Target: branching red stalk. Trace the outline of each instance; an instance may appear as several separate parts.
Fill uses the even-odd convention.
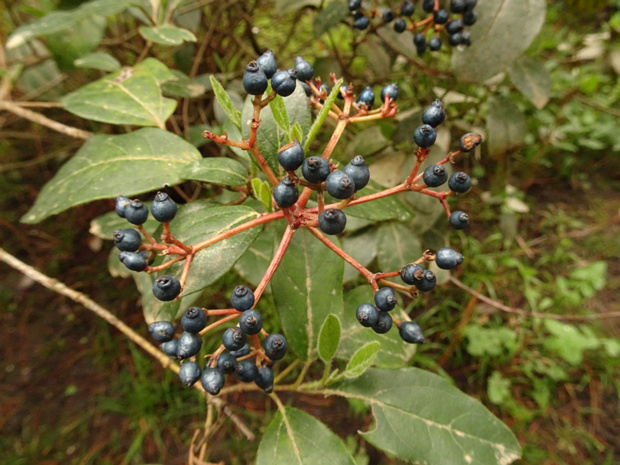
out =
[[[280,243],[264,276],[254,292],[255,298],[255,304],[259,301],[266,287],[270,281],[278,267],[289,245],[295,230],[287,228],[283,235]]]

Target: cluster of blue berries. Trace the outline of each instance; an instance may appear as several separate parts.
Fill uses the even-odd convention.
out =
[[[305,60],[299,56],[295,59],[295,67],[284,70],[278,70],[276,61],[272,51],[268,50],[255,60],[252,61],[247,64],[242,80],[244,89],[248,94],[261,96],[267,89],[270,80],[271,84],[271,88],[279,95],[283,97],[287,97],[295,91],[296,85],[298,80],[304,83],[312,79],[314,72],[313,67]]]
[[[422,0],[421,10],[429,16],[417,22],[412,19],[416,10],[414,2],[405,0],[396,8],[388,8],[380,12],[374,7],[370,9],[363,9],[362,0],[348,0],[349,8],[353,15],[353,26],[363,31],[369,27],[373,18],[378,17],[382,22],[378,26],[390,24],[397,33],[401,33],[407,30],[411,30],[413,34],[413,42],[419,55],[423,54],[426,50],[437,51],[442,48],[442,40],[439,34],[443,31],[447,34],[449,46],[471,45],[471,34],[464,28],[474,25],[478,19],[474,9],[478,0],[450,0],[448,9],[439,8],[439,3],[445,3],[434,0]],[[433,31],[433,36],[428,39],[428,31]]]
[[[256,364],[257,354],[253,353],[246,337],[259,334],[263,328],[263,320],[261,314],[252,308],[255,302],[254,294],[247,286],[239,285],[231,293],[231,304],[234,310],[241,313],[238,325],[227,329],[222,335],[222,344],[226,351],[219,351],[211,357],[203,369],[196,361],[188,360],[198,354],[202,346],[201,332],[207,327],[207,313],[202,307],[190,307],[184,313],[181,319],[182,333],[175,339],[175,329],[171,321],[156,321],[150,324],[148,329],[153,339],[160,343],[160,347],[165,354],[183,361],[179,373],[180,382],[188,387],[200,380],[205,391],[212,395],[217,395],[225,385],[225,375],[235,373],[241,382],[253,382],[267,393],[273,392],[274,378],[272,368],[273,362],[282,359],[287,352],[288,346],[285,337],[276,333],[267,334],[261,348],[267,363]]]

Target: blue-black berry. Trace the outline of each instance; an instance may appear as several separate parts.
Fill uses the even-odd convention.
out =
[[[294,69],[284,70],[278,71],[272,76],[271,81],[271,85],[273,90],[280,96],[285,97],[291,95],[295,90],[297,82],[297,71]]]
[[[303,148],[297,139],[281,148],[277,155],[278,162],[286,171],[294,171],[302,165],[305,157]]]
[[[326,189],[331,196],[337,199],[346,199],[352,196],[356,189],[353,179],[344,172],[339,170],[336,170],[329,174],[326,180]]]
[[[125,218],[131,223],[135,225],[141,225],[147,221],[149,211],[147,207],[139,200],[133,200],[128,204],[126,205],[124,210]]]
[[[175,201],[171,199],[167,193],[163,192],[157,192],[153,201],[151,205],[151,213],[156,220],[160,222],[170,222],[175,216],[177,212],[177,205]]]
[[[261,367],[258,371],[256,378],[254,380],[255,384],[264,391],[269,394],[269,393],[273,392],[274,384],[274,375],[272,370],[268,367]]]
[[[330,166],[329,162],[321,157],[312,156],[305,159],[302,165],[302,175],[309,183],[320,183],[326,180],[330,173]]]
[[[174,338],[175,330],[173,324],[169,321],[156,321],[149,324],[148,330],[151,335],[156,341],[161,343],[170,341]]]
[[[422,7],[424,11],[428,13],[433,12],[435,5],[435,0],[423,0]]]
[[[395,294],[392,288],[388,287],[383,287],[376,292],[374,296],[375,306],[381,311],[385,312],[390,311],[396,307],[397,301]]]
[[[178,343],[178,339],[173,339],[171,340],[163,343],[159,345],[161,349],[166,355],[177,358]]]
[[[448,185],[451,190],[457,193],[464,193],[468,191],[471,187],[472,182],[470,177],[467,173],[463,172],[454,172],[450,177],[448,181]]]
[[[370,110],[374,104],[375,99],[375,95],[371,87],[367,86],[359,95],[357,99],[358,105],[365,105]]]
[[[314,71],[312,66],[301,56],[297,56],[295,60],[295,69],[297,72],[297,79],[301,81],[310,81],[313,77]]]
[[[448,21],[449,17],[449,13],[445,10],[441,9],[440,10],[434,11],[433,14],[433,19],[436,25],[437,24],[444,24]]]
[[[274,361],[282,359],[285,355],[288,349],[288,345],[286,339],[283,335],[277,333],[273,333],[268,335],[265,339],[263,343],[263,347],[268,358]]]
[[[423,180],[425,184],[429,187],[436,187],[440,186],[446,182],[448,178],[448,175],[444,165],[432,165],[426,168],[423,173]]]
[[[410,16],[414,13],[415,7],[413,2],[409,0],[404,0],[400,7],[400,11],[401,15],[406,16]]]
[[[360,9],[362,4],[362,0],[349,0],[348,5],[350,10],[353,11]]]
[[[216,395],[220,392],[224,385],[225,381],[224,375],[219,369],[215,368],[205,368],[201,377],[201,383],[203,387],[206,392],[212,395]]]
[[[399,91],[398,86],[396,83],[390,83],[383,87],[380,94],[381,101],[384,102],[385,100],[386,95],[390,98],[395,101],[397,100]]]
[[[179,280],[174,277],[167,275],[163,275],[156,279],[153,285],[153,293],[155,297],[159,300],[164,301],[172,301],[178,296],[181,291],[181,285]]]
[[[245,334],[249,335],[253,335],[258,334],[261,330],[263,326],[263,321],[262,317],[260,313],[253,309],[250,309],[243,312],[240,317],[239,322],[239,327]]]
[[[249,287],[243,285],[239,285],[234,288],[231,294],[231,306],[236,310],[240,312],[251,309],[255,302],[255,298],[254,294]]]
[[[394,20],[395,16],[395,14],[393,10],[389,9],[385,10],[384,10],[382,14],[382,20],[387,23],[388,23]]]
[[[399,334],[402,339],[406,342],[414,344],[421,344],[425,342],[425,339],[423,335],[420,327],[417,323],[410,321],[406,321],[401,323],[399,330]]]
[[[115,245],[118,249],[122,251],[133,252],[137,251],[140,246],[142,242],[142,237],[139,232],[134,229],[116,229],[113,234],[113,240]]]
[[[444,121],[446,117],[446,113],[443,106],[442,102],[439,100],[435,100],[425,109],[423,113],[422,118],[423,123],[427,124],[434,128],[438,126]]]
[[[274,56],[272,50],[268,50],[263,53],[260,57],[256,59],[258,65],[265,75],[267,79],[270,79],[277,70],[277,64]]]
[[[234,351],[233,351],[228,352],[236,359],[247,356],[250,352],[251,350],[250,345],[246,343],[241,349]]]
[[[254,360],[250,359],[246,359],[238,363],[236,369],[236,373],[239,379],[243,382],[252,382],[257,378],[258,374],[258,369],[256,365]]]
[[[207,316],[204,310],[200,307],[189,307],[184,313],[181,319],[181,324],[183,328],[186,332],[193,333],[198,333],[206,327],[207,320]]]
[[[407,26],[405,19],[401,18],[399,18],[394,21],[393,26],[394,31],[398,32],[396,33],[401,33],[405,31]]]
[[[450,248],[443,247],[439,249],[436,254],[435,261],[438,267],[445,270],[449,270],[454,268],[459,265],[463,262],[463,255]]]
[[[289,208],[295,204],[299,197],[299,191],[297,187],[289,177],[287,176],[278,184],[274,188],[273,193],[273,197],[276,204],[281,208]]]
[[[451,0],[450,5],[450,10],[451,12],[456,14],[464,12],[466,8],[465,0]]]
[[[441,39],[438,37],[433,37],[429,40],[428,44],[428,48],[432,51],[438,51],[441,49],[442,43]]]
[[[419,281],[415,283],[416,288],[421,291],[427,292],[433,289],[436,285],[436,277],[433,272],[429,270],[425,270],[422,277]]]
[[[184,331],[178,338],[177,357],[180,359],[185,359],[196,355],[199,351],[202,345],[202,340],[200,335]]]
[[[121,251],[119,254],[119,259],[129,270],[138,272],[143,271],[147,267],[147,263],[145,258],[140,254],[133,252]]]
[[[454,211],[450,214],[449,221],[450,225],[457,230],[463,230],[469,225],[470,221],[469,215],[467,213],[460,211]]]
[[[125,218],[125,208],[127,204],[132,201],[130,199],[124,196],[121,195],[116,198],[115,210],[118,216],[122,218]]]
[[[354,19],[353,26],[356,28],[360,30],[364,30],[368,27],[370,23],[368,18],[364,15],[361,13],[357,13],[354,15]]]
[[[387,333],[391,328],[393,324],[393,320],[388,312],[379,311],[378,314],[378,318],[376,323],[371,327],[376,333],[381,334]]]
[[[182,384],[189,387],[196,383],[201,377],[202,371],[197,363],[192,361],[187,361],[181,365],[179,372],[179,378]]]
[[[229,351],[233,351],[241,349],[245,345],[246,341],[246,334],[237,326],[226,329],[222,337],[222,343]]]
[[[423,278],[425,270],[418,264],[409,264],[401,269],[400,274],[401,280],[407,284],[412,285],[417,285]]]
[[[451,35],[462,31],[464,27],[463,21],[459,19],[455,19],[448,22],[445,27],[446,32]]]
[[[347,164],[343,170],[354,182],[356,192],[360,190],[368,184],[370,177],[370,172],[368,167],[365,162],[364,158],[360,155],[357,155]]]
[[[244,89],[249,95],[262,95],[266,90],[268,86],[268,79],[265,73],[256,61],[252,61],[247,64],[242,80]]]
[[[414,141],[417,145],[423,148],[427,148],[431,146],[435,143],[437,136],[436,130],[432,126],[425,124],[416,128],[413,135]]]
[[[224,352],[219,355],[217,359],[217,368],[221,370],[225,374],[229,374],[235,372],[238,363],[236,359],[232,354],[228,352]]]
[[[458,32],[448,36],[448,41],[450,45],[451,46],[457,46],[463,44],[463,38],[462,33]]]
[[[464,25],[468,26],[472,26],[476,23],[478,18],[475,12],[469,10],[463,14],[463,21]]]
[[[345,213],[341,210],[332,208],[322,211],[318,218],[318,225],[320,230],[324,233],[330,235],[340,234],[345,229],[347,220]]]
[[[377,308],[373,305],[369,303],[363,303],[357,307],[356,312],[356,317],[358,321],[362,326],[366,327],[370,327],[374,326],[377,322],[379,317],[379,312]]]

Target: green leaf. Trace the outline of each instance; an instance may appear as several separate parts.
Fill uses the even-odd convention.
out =
[[[224,89],[214,76],[211,75],[210,78],[211,84],[216,98],[222,107],[229,119],[237,128],[241,129],[241,114],[234,106],[230,98]]]
[[[511,100],[505,97],[497,96],[489,97],[488,104],[487,124],[488,142],[488,148],[491,155],[495,156],[503,154],[524,144],[524,140],[527,130],[526,123],[523,114]]]
[[[333,28],[350,15],[350,11],[347,2],[338,1],[327,4],[316,16],[314,22],[314,36],[319,37],[324,33]]]
[[[181,174],[183,178],[218,184],[233,186],[238,186],[245,185],[249,175],[247,170],[242,164],[235,160],[228,158],[221,158],[202,158],[198,163],[188,166],[185,171]]]
[[[87,119],[114,124],[125,124],[145,126],[157,126],[163,129],[166,121],[175,110],[177,102],[163,97],[161,88],[163,83],[175,78],[168,68],[161,62],[153,58],[148,58],[132,68],[127,68],[86,85],[67,95],[61,100],[65,109],[77,115]]]
[[[285,407],[283,411],[279,409],[267,428],[259,445],[256,460],[256,465],[274,465],[279,464],[298,465],[336,464],[341,465],[357,465],[340,439],[322,423],[314,417],[300,410],[290,407]]]
[[[375,154],[390,146],[393,143],[384,136],[380,127],[378,126],[373,126],[364,130],[353,136],[352,140],[347,144],[346,153],[351,158],[357,155],[365,157]]]
[[[108,16],[121,12],[130,6],[133,0],[97,0],[88,2],[73,10],[63,11],[55,11],[48,14],[36,21],[19,27],[8,37],[6,45],[7,49],[15,48],[36,37],[44,36],[72,28],[74,24],[84,19],[92,17],[97,15],[102,16]]]
[[[423,251],[419,240],[411,229],[404,224],[392,221],[387,223],[381,224],[376,234],[381,238],[377,244],[377,256],[379,263],[380,269],[384,272],[399,270],[405,265],[414,261],[421,257]]]
[[[374,222],[378,221],[395,220],[402,222],[406,222],[412,219],[413,215],[410,209],[401,201],[396,196],[392,195],[371,201],[348,207],[345,211],[347,215],[370,220]],[[371,180],[357,195],[361,197],[385,190],[384,187]]]
[[[503,378],[500,372],[494,371],[488,379],[487,393],[491,402],[496,405],[501,405],[507,400],[511,398],[511,393],[510,389],[511,383],[510,379]]]
[[[277,233],[281,234],[276,225],[272,223],[268,223],[258,237],[248,249],[244,255],[237,261],[234,268],[240,276],[254,287],[258,286],[270,264],[273,254],[273,249],[275,238]]]
[[[121,69],[121,64],[117,59],[107,53],[101,52],[95,52],[74,60],[74,66],[78,67],[78,68],[95,69],[111,72]]]
[[[508,72],[511,80],[517,89],[532,102],[536,108],[541,109],[545,106],[550,97],[551,87],[551,76],[543,64],[537,60],[530,58],[526,56],[522,56],[512,64]]]
[[[295,232],[281,263],[271,281],[271,286],[277,310],[290,347],[301,360],[310,360],[316,357],[316,348],[319,331],[328,314],[339,314],[342,310],[342,290],[343,260],[319,241],[309,232],[301,228]]]
[[[321,0],[276,0],[275,10],[279,15],[283,15],[291,11],[298,10],[303,8],[307,6],[318,6],[321,4]]]
[[[207,89],[204,84],[194,79],[194,80],[185,74],[177,70],[170,70],[175,77],[175,79],[162,84],[162,91],[165,96],[177,98],[195,98],[204,95]]]
[[[322,127],[324,122],[327,117],[332,106],[340,92],[340,88],[343,82],[343,78],[340,78],[333,87],[319,112],[310,129],[306,132],[308,135],[303,145],[304,151],[307,153],[312,142]]]
[[[344,373],[345,378],[356,378],[360,376],[373,364],[378,352],[381,348],[381,344],[377,341],[373,341],[366,344],[358,349],[351,358]]]
[[[266,212],[272,212],[273,207],[272,202],[270,187],[269,183],[258,178],[252,178],[252,186],[254,193],[256,197],[261,203]]]
[[[278,126],[286,132],[289,132],[290,128],[290,125],[286,108],[284,103],[284,99],[280,95],[276,95],[274,99],[269,102],[270,109],[271,109],[274,119]]]
[[[340,323],[338,319],[334,314],[328,315],[323,324],[319,333],[318,342],[318,350],[319,356],[323,362],[327,363],[333,358],[339,345],[341,330]]]
[[[57,63],[64,69],[72,69],[75,60],[97,49],[104,35],[106,27],[106,20],[103,16],[94,15],[80,20],[74,23],[70,29],[52,34],[47,37],[47,45]]]
[[[114,198],[120,194],[130,196],[183,182],[182,173],[201,159],[199,152],[192,145],[175,135],[157,128],[144,128],[132,133],[121,135],[98,135],[90,138],[68,162],[64,164],[56,174],[42,189],[33,207],[22,217],[21,221],[27,223],[36,223],[47,217],[61,212],[71,207],[99,199]]]
[[[261,123],[257,133],[257,144],[259,149],[271,168],[276,174],[283,170],[277,161],[277,154],[280,148],[289,142],[290,126],[286,131],[277,124],[270,106],[263,108],[260,114]],[[311,122],[311,118],[310,109],[306,95],[301,85],[297,85],[294,93],[287,97],[283,98],[284,103],[288,117],[289,124],[299,123],[303,134],[308,134]],[[250,125],[253,113],[253,96],[248,96],[245,101],[241,116],[242,125],[241,127],[242,137],[245,139],[249,138],[250,132]],[[299,140],[301,144],[305,141]]]
[[[205,201],[196,201],[179,208],[177,215],[174,220],[174,236],[185,244],[195,244],[257,218],[259,214],[247,206],[215,206]],[[216,243],[197,253],[192,263],[185,286],[181,295],[185,297],[203,290],[226,273],[246,251],[252,244],[260,232],[261,227],[257,226]],[[180,276],[185,263],[181,262],[168,267],[162,274],[169,274],[175,276]]]
[[[405,368],[398,370],[370,368],[358,379],[346,381],[328,390],[328,394],[339,395],[364,401],[371,406],[375,420],[375,428],[362,434],[367,441],[379,448],[402,459],[430,465],[507,465],[520,458],[521,448],[513,433],[479,402],[463,393],[441,377],[426,371],[415,368]]]
[[[287,140],[292,141],[296,139],[299,141],[303,141],[303,131],[299,123],[297,121],[292,128],[290,132],[289,139]]]
[[[360,304],[373,301],[373,293],[370,285],[363,285],[352,290],[344,295],[344,307],[342,313],[338,315],[342,326],[341,338],[336,357],[343,360],[350,360],[358,349],[367,343],[376,341],[382,345],[375,359],[375,365],[388,368],[403,367],[412,357],[416,351],[416,345],[404,343],[395,328],[385,334],[378,334],[368,328],[362,327],[357,320],[355,310]],[[398,312],[394,315],[401,319],[405,317],[402,311],[396,309],[391,312]]]
[[[573,366],[578,366],[583,362],[583,351],[597,349],[601,344],[600,339],[587,327],[578,328],[572,325],[552,320],[546,319],[544,322],[545,327],[552,335],[545,338],[543,344],[549,350],[553,351]]]
[[[513,1],[497,0],[486,0],[484,7],[484,15],[481,14],[475,26],[471,28],[471,39],[472,45],[464,50],[452,54],[452,69],[459,80],[481,83],[510,67],[513,62],[524,53],[538,34],[544,22],[546,11],[546,0]]]
[[[476,324],[472,324],[466,327],[464,334],[468,341],[467,349],[468,353],[475,357],[481,357],[485,356],[496,357],[506,354],[511,356],[518,348],[517,336],[514,330],[506,327],[492,328],[487,328]]]
[[[196,42],[197,40],[196,36],[189,30],[170,25],[159,25],[161,26],[149,27],[143,26],[139,28],[139,33],[145,39],[162,45],[175,46],[180,45],[184,42]]]
[[[359,233],[348,235],[342,238],[343,250],[355,258],[357,262],[366,267],[376,258],[377,252],[377,246],[378,242],[384,240],[376,235],[376,228],[368,228]],[[347,282],[360,277],[359,272],[351,265],[345,262],[344,281]]]

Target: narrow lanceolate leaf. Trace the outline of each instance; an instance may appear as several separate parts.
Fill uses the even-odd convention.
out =
[[[471,29],[471,39],[472,45],[464,50],[452,54],[452,67],[455,74],[460,80],[475,82],[482,82],[509,68],[511,64],[525,52],[539,32],[544,22],[546,11],[546,0],[515,1],[497,0],[487,0],[481,6],[484,10],[484,14],[480,14],[480,19]]]
[[[115,58],[107,53],[101,52],[94,52],[75,60],[74,65],[79,68],[96,69],[110,72],[119,70],[121,66],[120,62]]]
[[[527,97],[538,109],[542,109],[546,104],[550,98],[551,84],[551,77],[545,66],[541,62],[527,56],[523,56],[515,61],[509,70],[509,75],[513,83],[521,93]]]
[[[362,434],[366,440],[385,451],[405,460],[432,465],[507,465],[520,458],[521,450],[513,432],[479,402],[460,391],[443,378],[429,372],[414,368],[405,368],[398,370],[388,370],[372,368],[356,379],[345,381],[328,390],[331,394],[362,400],[371,406],[376,423],[374,429]]]
[[[182,174],[183,178],[212,183],[233,186],[245,185],[249,174],[247,170],[242,164],[235,160],[228,158],[203,158],[197,163],[188,167]]]
[[[269,104],[271,110],[275,121],[280,128],[287,132],[290,130],[290,125],[286,108],[283,98],[278,94]]]
[[[129,196],[157,189],[166,185],[179,184],[183,179],[181,173],[200,160],[200,155],[194,146],[175,135],[161,129],[145,128],[128,134],[120,135],[98,135],[91,138],[83,145],[73,158],[68,161],[42,189],[34,205],[21,220],[26,223],[36,223],[51,215],[59,213],[71,207],[99,199],[112,198],[122,195]]]
[[[195,201],[180,208],[174,220],[173,229],[175,237],[186,244],[192,245],[225,232],[256,218],[260,215],[248,206],[232,206],[220,207],[201,201]],[[232,268],[236,262],[252,244],[262,228],[258,226],[234,235],[222,241],[217,242],[197,253],[192,263],[186,283],[181,295],[183,297],[202,291]],[[181,262],[168,268],[160,274],[168,274],[179,277],[185,264]]]
[[[285,107],[289,123],[289,129],[282,129],[274,116],[271,106],[265,107],[260,114],[261,123],[257,133],[258,137],[257,145],[263,156],[267,161],[272,170],[278,174],[282,169],[277,161],[277,154],[281,147],[288,143],[291,129],[290,125],[298,123],[302,129],[303,134],[308,134],[311,122],[311,118],[310,109],[306,95],[301,85],[298,83],[294,92],[289,96],[282,98]],[[247,96],[241,115],[241,130],[243,138],[246,139],[250,136],[250,125],[252,120],[253,110],[253,96]],[[300,140],[301,144],[305,141]]]
[[[236,127],[240,129],[241,127],[241,114],[234,106],[230,98],[222,86],[217,80],[214,76],[210,76],[211,84],[216,98],[222,107],[231,122],[233,122]]]
[[[271,282],[271,287],[279,316],[290,347],[297,357],[307,361],[317,356],[317,342],[320,329],[327,316],[332,313],[339,314],[342,310],[342,292],[343,260],[319,241],[309,232],[300,228],[295,233],[286,253]]]
[[[327,117],[332,106],[340,92],[340,88],[344,82],[341,77],[336,83],[330,92],[324,104],[309,130],[308,135],[303,145],[305,151],[308,151],[312,142],[318,133]]]
[[[125,68],[118,72],[111,74],[84,86],[62,98],[63,107],[73,113],[84,118],[112,124],[125,124],[145,126],[157,126],[163,129],[168,118],[175,110],[177,102],[164,97],[161,88],[164,82],[174,79],[174,74],[161,62],[153,58],[148,58],[132,68]]]
[[[381,344],[377,341],[373,341],[359,348],[352,357],[348,364],[344,373],[345,378],[356,378],[363,374],[373,363],[378,353],[381,348]]]
[[[196,42],[196,36],[189,30],[170,25],[160,25],[162,26],[149,27],[143,26],[138,29],[143,38],[159,44],[171,46],[180,45],[184,42]]]
[[[318,353],[322,361],[326,363],[330,361],[334,356],[339,344],[341,328],[340,327],[340,323],[338,319],[334,314],[328,315],[323,324],[320,331],[318,341]]]
[[[319,464],[356,465],[354,461],[341,439],[314,417],[300,410],[290,407],[286,407],[283,412],[279,410],[265,432],[258,449],[256,465],[274,465],[278,464],[295,465],[315,465]]]
[[[271,193],[269,185],[266,181],[262,181],[258,178],[252,178],[252,188],[256,198],[258,199],[263,207],[267,212],[271,212],[273,208],[272,203]]]

